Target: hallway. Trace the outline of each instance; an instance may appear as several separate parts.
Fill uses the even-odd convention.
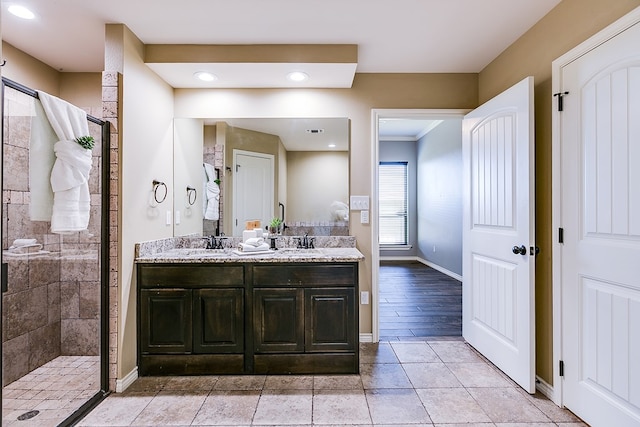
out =
[[[406,341],[431,337],[453,336],[460,337],[462,333],[462,287],[461,282],[417,261],[381,261],[379,272],[379,317],[380,341]]]
[[[417,341],[370,344],[361,344],[361,375],[311,376],[213,376],[191,377],[147,377],[139,379],[124,393],[111,395],[77,425],[86,427],[105,426],[179,426],[326,425],[378,426],[382,425],[447,426],[553,427],[576,427],[585,425],[569,412],[561,409],[541,395],[529,396],[466,344],[458,339],[443,339],[424,342]]]

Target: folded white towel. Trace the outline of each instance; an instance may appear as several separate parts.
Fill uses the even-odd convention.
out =
[[[261,245],[257,246],[249,245],[251,244],[240,243],[238,247],[238,250],[242,252],[253,252],[268,251],[269,249],[269,245],[265,243]]]
[[[247,245],[250,245],[256,247],[263,245],[265,242],[263,238],[259,237],[254,237],[256,238],[251,238],[247,239],[244,243]]]
[[[34,239],[25,238],[21,239],[15,239],[12,244],[11,248],[23,247],[24,246],[29,246],[37,244],[37,239]]]

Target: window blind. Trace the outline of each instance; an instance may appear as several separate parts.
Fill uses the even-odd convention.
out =
[[[408,201],[407,162],[380,162],[379,167],[379,245],[406,245],[408,242]]]

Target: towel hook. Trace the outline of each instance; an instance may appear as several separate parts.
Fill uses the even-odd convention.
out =
[[[2,65],[2,67],[6,65],[7,62],[5,58],[0,65],[1,67]]]
[[[155,180],[153,180],[153,186],[154,200],[159,204],[163,202],[166,198],[168,193],[167,185],[163,182]],[[160,198],[158,195],[158,189],[164,187],[164,194]]]
[[[196,189],[190,186],[186,187],[187,194],[187,198],[189,206],[193,206],[195,202],[197,197],[197,193]]]

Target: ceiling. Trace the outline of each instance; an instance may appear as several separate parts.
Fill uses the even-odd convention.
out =
[[[274,63],[245,61],[233,63],[212,62],[191,64],[182,61],[148,64],[152,69],[174,87],[350,87],[355,73],[477,73],[561,1],[555,0],[327,0],[320,1],[260,0],[226,1],[218,0],[2,0],[2,39],[55,69],[65,72],[101,72],[104,68],[105,23],[125,24],[145,45],[181,44],[198,45],[351,45],[357,47],[354,63],[331,63],[331,61]],[[270,82],[266,76],[280,76],[287,70],[302,70],[309,65],[309,81],[302,83]],[[36,15],[34,20],[23,20],[8,13],[6,9],[14,3],[29,7]],[[204,68],[221,75],[212,83],[196,82],[192,73]],[[421,132],[411,129],[399,136],[408,138]]]

